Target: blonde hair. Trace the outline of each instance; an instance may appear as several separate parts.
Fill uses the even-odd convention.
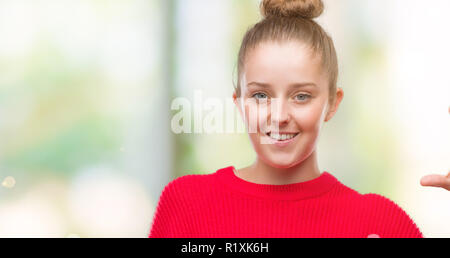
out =
[[[322,0],[261,0],[260,9],[263,19],[250,28],[246,33],[243,39],[238,56],[238,72],[237,85],[235,89],[238,98],[241,94],[241,78],[245,64],[246,58],[249,52],[260,44],[266,42],[280,42],[294,40],[300,41],[310,47],[314,53],[320,56],[322,63],[322,67],[329,77],[330,103],[334,103],[335,99],[336,86],[338,77],[338,64],[337,57],[333,41],[320,25],[316,23],[313,19],[318,17],[323,13],[324,7]]]

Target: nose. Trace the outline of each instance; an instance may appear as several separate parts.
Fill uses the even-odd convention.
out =
[[[281,98],[274,98],[276,99],[272,99],[271,105],[270,110],[271,108],[270,115],[270,119],[272,126],[272,127],[277,128],[277,126],[281,126],[289,123],[291,117],[290,116],[288,103]]]

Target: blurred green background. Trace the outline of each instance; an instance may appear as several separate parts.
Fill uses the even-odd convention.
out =
[[[253,162],[255,154],[246,134],[173,134],[169,122],[176,111],[170,109],[173,98],[183,97],[192,100],[195,91],[201,91],[204,98],[231,98],[238,50],[245,31],[260,18],[257,0],[0,0],[0,183],[0,237],[146,237],[149,232],[153,213],[162,189],[172,179],[187,174],[207,174],[226,166],[245,167]],[[450,37],[445,31],[450,19],[447,14],[450,4],[447,0],[432,0],[428,6],[417,0],[325,0],[326,11],[318,20],[335,40],[340,64],[339,87],[344,88],[345,96],[337,115],[324,128],[318,148],[320,169],[331,173],[344,183],[362,193],[380,193],[396,201],[410,214],[427,237],[450,236],[450,195],[437,189],[424,189],[419,186],[420,176],[431,173],[446,173],[449,159],[450,127],[447,110],[450,99],[450,80],[447,75]],[[233,105],[226,112],[236,112]]]

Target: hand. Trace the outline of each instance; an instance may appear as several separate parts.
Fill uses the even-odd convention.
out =
[[[450,191],[450,170],[447,176],[432,174],[434,175],[427,175],[421,178],[420,183],[423,186],[440,187]],[[450,115],[450,106],[448,111],[449,113]]]

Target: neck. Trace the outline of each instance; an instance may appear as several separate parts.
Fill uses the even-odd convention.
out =
[[[292,167],[288,168],[277,168],[270,165],[266,163],[259,158],[255,161],[253,165],[245,169],[241,170],[240,177],[244,177],[245,180],[255,183],[261,184],[280,185],[297,183],[312,180],[320,176],[321,173],[318,167],[317,156],[315,149],[308,158],[296,165]]]

